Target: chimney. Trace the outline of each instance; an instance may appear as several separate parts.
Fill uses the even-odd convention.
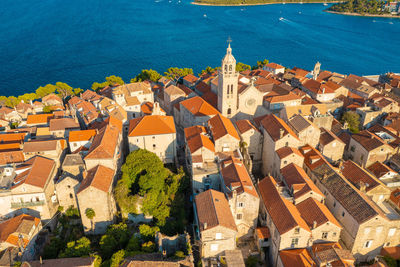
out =
[[[153,106],[152,115],[159,115],[161,114],[160,107],[158,102],[154,102]]]
[[[282,139],[284,134],[284,129],[282,128],[279,129],[280,139]]]
[[[207,229],[207,222],[203,223],[203,226],[204,230]]]
[[[359,189],[360,191],[365,193],[366,191],[366,186],[364,182],[362,181],[360,181],[359,184]]]
[[[313,222],[313,226],[312,229],[315,229],[317,226],[317,221],[314,220]]]

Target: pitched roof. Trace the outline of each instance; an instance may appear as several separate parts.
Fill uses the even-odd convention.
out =
[[[314,222],[316,222],[316,228],[328,222],[332,223],[341,228],[343,227],[340,224],[335,218],[326,206],[313,198],[307,198],[307,199],[297,204],[296,207],[299,211],[302,217],[310,228],[312,229],[314,225]]]
[[[138,136],[153,135],[169,134],[176,133],[175,125],[174,123],[174,119],[172,116],[153,115],[149,116],[142,116],[142,117],[130,120],[129,125],[128,137]]]
[[[299,267],[315,267],[316,265],[315,261],[312,258],[308,250],[304,248],[300,248],[302,249],[295,249],[283,250],[279,252],[279,255],[284,267],[290,267],[294,266]]]
[[[21,143],[24,141],[26,134],[27,133],[24,132],[20,133],[8,133],[0,134],[0,142],[1,144],[6,143]]]
[[[363,131],[351,135],[351,138],[355,140],[356,141],[368,151],[371,151],[375,149],[384,145],[385,145],[381,138],[380,138],[376,135],[372,133],[367,130],[363,130]]]
[[[380,214],[378,212],[371,200],[370,200],[359,191],[348,181],[338,173],[332,167],[315,148],[308,147],[308,153],[305,153],[305,165],[310,166],[312,158],[310,157],[316,157],[320,159],[318,165],[313,167],[312,170],[327,190],[358,223],[362,223]]]
[[[182,79],[191,83],[195,83],[199,78],[193,75],[193,74],[189,74],[185,76],[182,78]]]
[[[0,222],[0,243],[5,242],[10,243],[16,246],[19,246],[19,239],[18,235],[21,234],[28,236],[33,226],[38,226],[40,219],[27,214],[21,214],[10,219]],[[23,238],[24,243],[24,247],[26,247],[30,240]]]
[[[392,247],[383,247],[381,250],[380,255],[384,256],[388,256],[393,258],[394,259],[399,260],[400,258],[400,246],[394,246]]]
[[[183,90],[178,87],[174,85],[172,85],[168,86],[168,87],[164,89],[164,94],[171,95],[179,95],[186,96],[186,94]]]
[[[276,63],[272,63],[272,62],[266,65],[266,66],[273,69],[278,69],[285,68],[283,66]]]
[[[249,120],[243,119],[244,120],[239,120],[235,122],[237,128],[240,134],[242,134],[252,129],[255,131],[259,132],[259,131]]]
[[[377,161],[371,165],[367,168],[376,178],[379,178],[384,175],[390,172],[394,173],[398,173],[385,164],[382,163],[378,161]]]
[[[310,230],[305,221],[301,218],[300,214],[296,208],[293,203],[288,200],[280,195],[277,189],[277,183],[271,176],[267,176],[258,183],[259,190],[264,204],[274,224],[281,235],[297,227],[300,227],[310,232]]]
[[[78,195],[80,193],[89,187],[93,187],[105,192],[108,192],[113,181],[114,174],[114,170],[109,168],[102,165],[96,165],[98,166],[92,168],[92,169],[88,170],[86,175],[82,181],[77,192]]]
[[[328,130],[324,128],[320,128],[322,129],[319,142],[324,146],[334,141],[336,141],[344,144],[344,142],[335,135],[335,134]]]
[[[210,189],[195,196],[195,201],[197,213],[196,212],[200,231],[203,231],[217,226],[221,226],[237,231],[236,225],[233,218],[228,202],[223,193]]]
[[[49,130],[52,131],[56,131],[68,129],[76,128],[80,129],[80,126],[78,122],[71,118],[60,118],[56,119],[51,119],[50,122]]]
[[[23,152],[26,153],[35,152],[52,151],[57,150],[57,145],[59,140],[45,140],[39,141],[41,140],[38,140],[34,141],[24,142]]]
[[[49,123],[50,119],[54,118],[54,114],[31,114],[27,116],[27,124],[45,124]]]
[[[289,147],[282,147],[275,151],[280,159],[286,158],[288,156],[294,154],[303,158],[303,156],[297,148]]]
[[[202,98],[198,96],[193,97],[180,102],[181,105],[183,106],[190,112],[195,116],[210,116],[215,115],[219,113],[219,111],[217,110]]]
[[[304,169],[293,163],[292,163],[281,169],[281,173],[289,188],[293,188],[293,195],[295,199],[302,196],[308,192],[312,192],[321,196],[325,196],[324,195],[305,172]]]
[[[24,156],[22,151],[21,150],[19,151],[4,151],[0,153],[0,165],[4,165],[14,163],[20,163],[24,161]]]
[[[63,104],[63,102],[61,98],[53,93],[52,93],[48,95],[43,97],[42,100],[42,102],[46,102],[52,100],[57,101],[61,104]]]
[[[204,147],[213,152],[215,152],[215,148],[214,144],[210,139],[210,138],[201,133],[194,136],[187,140],[187,144],[191,152],[192,153],[196,152],[199,149],[203,147]]]
[[[309,127],[312,126],[315,128],[317,128],[314,124],[307,119],[302,116],[298,114],[296,115],[290,119],[289,120],[288,124],[293,128],[295,132],[299,133],[303,131]]]
[[[48,259],[40,261],[29,261],[28,263],[24,262],[22,263],[21,267],[55,267],[53,266],[62,267],[72,267],[70,266],[79,267],[88,267],[93,266],[93,263],[95,259],[94,257],[77,257],[75,258],[66,258],[52,259]]]
[[[384,186],[382,182],[381,182],[376,178],[369,174],[366,170],[362,168],[351,160],[349,160],[343,163],[343,167],[341,168],[341,172],[345,178],[349,181],[356,187],[359,189],[361,188],[361,183],[363,183],[367,192],[375,188],[380,185]]]
[[[108,126],[103,127],[94,138],[92,143],[86,156],[85,159],[96,159],[113,158],[116,150],[116,146],[118,145],[119,134],[119,130],[115,127],[111,125],[106,125]]]
[[[227,118],[218,113],[217,115],[212,118],[208,121],[208,124],[210,128],[212,136],[213,136],[214,140],[217,140],[227,135],[229,135],[233,137],[238,140],[240,140],[239,136],[236,130],[231,121]]]
[[[294,132],[283,120],[272,114],[270,114],[261,120],[261,124],[266,131],[273,140],[274,141],[276,141],[280,139],[280,132],[282,129],[283,136],[289,134],[298,139],[297,135]]]
[[[97,133],[96,130],[92,129],[88,129],[90,130],[86,130],[72,131],[69,133],[69,142],[73,142],[88,141],[92,139],[96,134]]]
[[[229,157],[229,158],[221,163],[221,175],[223,179],[225,186],[230,190],[236,190],[238,194],[245,192],[257,198],[259,198],[249,175],[243,162],[238,159],[233,157]]]
[[[13,188],[20,186],[22,184],[27,184],[41,188],[44,188],[48,181],[51,177],[52,172],[56,165],[54,160],[39,156],[36,156],[28,160],[23,164],[29,166],[27,170],[19,174],[15,177],[14,182]]]
[[[184,132],[186,140],[188,140],[193,137],[199,134],[203,133],[207,133],[207,131],[205,127],[204,126],[196,125],[194,126],[188,127],[184,129]]]

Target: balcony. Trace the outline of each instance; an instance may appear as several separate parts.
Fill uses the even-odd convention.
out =
[[[29,207],[40,206],[45,204],[44,200],[40,201],[30,202],[15,202],[11,203],[11,208],[15,209],[18,208],[24,208]]]

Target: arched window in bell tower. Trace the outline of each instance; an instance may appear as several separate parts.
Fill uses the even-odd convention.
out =
[[[229,65],[229,71],[232,71],[232,65]]]
[[[228,108],[227,113],[227,115],[231,115],[231,108]]]
[[[233,85],[231,85],[231,86],[230,90],[231,88],[230,93],[233,94]]]
[[[226,64],[225,66],[225,71],[229,70],[228,69],[228,66]]]
[[[227,93],[229,96],[229,85],[227,85]]]

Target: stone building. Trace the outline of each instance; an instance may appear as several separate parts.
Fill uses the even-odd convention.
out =
[[[225,152],[234,151],[239,148],[240,138],[234,126],[230,120],[219,113],[212,118],[208,121],[208,125],[212,137],[214,142],[216,152]]]
[[[275,171],[279,171],[278,166],[274,166],[274,162],[275,152],[279,149],[285,147],[291,147],[298,148],[300,140],[298,138],[291,128],[281,119],[272,114],[262,119],[261,124],[264,138],[263,143],[263,156],[262,154],[263,163],[262,170],[263,174],[272,173],[275,169]]]
[[[311,104],[295,106],[287,106],[280,110],[280,115],[278,116],[286,122],[294,116],[300,114],[307,119],[312,122],[318,127],[320,128],[322,127],[329,130],[331,129],[334,117],[330,114],[328,106],[325,102],[324,104]],[[333,108],[330,110],[332,111],[335,109]]]
[[[248,120],[237,120],[235,124],[239,134],[242,142],[246,143],[247,145],[246,149],[251,159],[252,163],[252,171],[256,171],[261,169],[262,161],[263,137],[261,131],[256,127]]]
[[[342,241],[355,257],[358,262],[371,260],[379,254],[382,247],[389,246],[395,246],[400,244],[400,235],[398,234],[400,223],[400,216],[395,210],[384,204],[384,209],[380,208],[378,204],[374,202],[364,193],[358,189],[332,167],[324,157],[314,148],[307,146],[301,149],[305,157],[305,170],[317,186],[326,196],[325,203],[328,208],[343,227],[340,237]]]
[[[198,231],[195,232],[199,235],[197,237],[200,241],[200,256],[203,258],[215,257],[221,255],[226,250],[232,250],[236,248],[237,228],[229,206],[229,204],[223,193],[210,189],[195,196],[194,208],[195,214],[195,223]]]
[[[128,135],[129,151],[131,152],[138,149],[145,149],[156,154],[164,163],[174,163],[176,156],[176,131],[173,116],[150,115],[152,116],[145,116],[131,120]]]
[[[348,151],[350,159],[351,159],[358,164],[364,167],[368,167],[377,161],[382,162],[388,160],[394,152],[394,148],[384,142],[381,138],[367,130],[364,130],[360,132],[351,135],[349,146],[349,151]]]
[[[308,144],[314,147],[316,147],[319,141],[321,132],[319,128],[313,123],[304,117],[300,115],[295,115],[295,116],[288,120],[288,126],[293,130],[300,140],[300,146]]]
[[[278,176],[280,172],[281,169],[293,163],[299,166],[302,166],[304,161],[304,157],[303,156],[297,148],[289,147],[284,146],[280,148],[274,152],[270,152],[274,154],[274,155],[271,172],[273,175]]]
[[[199,96],[195,96],[197,97],[190,98],[180,102],[179,124],[184,128],[196,125],[205,125],[208,120],[220,112],[216,109]]]
[[[96,167],[88,170],[79,187],[77,194],[78,205],[81,216],[81,218],[85,233],[102,234],[106,231],[107,227],[114,222],[116,210],[116,206],[112,191],[115,171],[107,167],[98,164]],[[86,215],[87,209],[93,209],[95,213],[94,218],[90,220]]]
[[[233,157],[230,157],[220,163],[220,169],[223,187],[223,191],[228,199],[229,205],[238,230],[237,237],[244,239],[253,236],[257,223],[260,202],[259,197],[250,177],[243,162],[238,159]]]
[[[107,167],[115,170],[119,168],[121,161],[122,155],[121,146],[122,142],[121,141],[122,137],[118,128],[110,124],[108,124],[99,130],[98,134],[96,134],[91,145],[87,154],[84,159],[86,165],[86,169],[90,169],[100,164]]]
[[[175,104],[176,104],[182,101],[186,98],[186,94],[183,90],[178,87],[174,85],[169,85],[168,87],[164,89],[163,94],[163,99],[164,109],[167,113],[168,114],[173,115],[173,111]]]
[[[326,129],[322,128],[321,127],[322,130],[321,135],[319,141],[318,149],[331,163],[339,160],[342,159],[344,152],[346,144],[340,139],[332,132]]]

